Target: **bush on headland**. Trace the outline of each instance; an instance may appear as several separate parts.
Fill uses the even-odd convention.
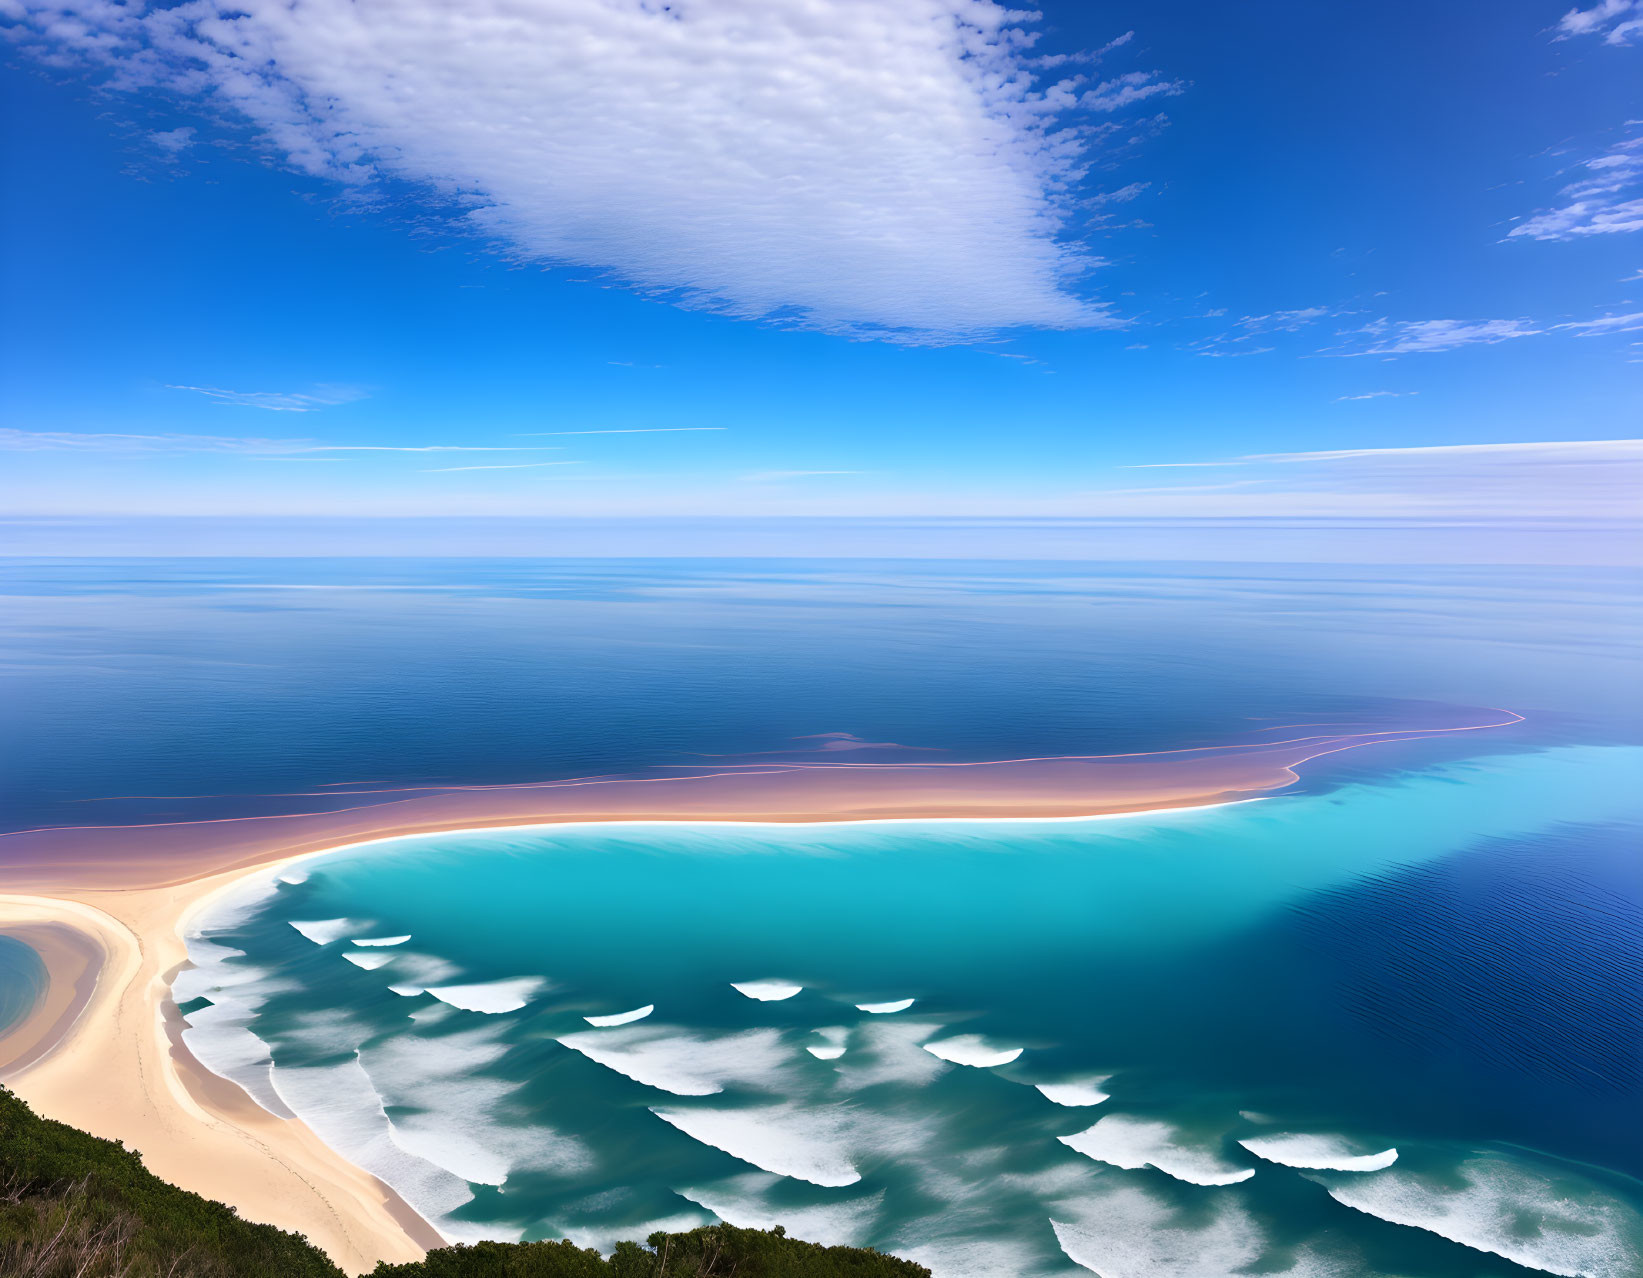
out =
[[[35,1115],[21,1099],[0,1088],[0,1275],[36,1278],[232,1278],[271,1275],[294,1278],[341,1278],[341,1272],[326,1256],[297,1235],[241,1219],[231,1208],[168,1184],[146,1170],[134,1150]]]
[[[340,1269],[302,1236],[241,1219],[234,1209],[169,1184],[145,1170],[137,1152],[34,1114],[22,1100],[0,1087],[0,1278],[344,1278]],[[864,1249],[820,1246],[786,1238],[781,1230],[759,1231],[716,1225],[678,1234],[656,1233],[644,1244],[621,1242],[609,1259],[566,1242],[484,1243],[437,1249],[420,1262],[378,1266],[371,1278],[930,1278],[925,1267]]]
[[[380,1264],[370,1278],[929,1278],[930,1271],[923,1266],[866,1249],[822,1246],[787,1238],[780,1227],[772,1231],[749,1230],[721,1224],[682,1233],[653,1233],[644,1247],[632,1242],[619,1243],[608,1261],[596,1251],[578,1248],[569,1242],[464,1245],[433,1251],[422,1262],[400,1265]]]

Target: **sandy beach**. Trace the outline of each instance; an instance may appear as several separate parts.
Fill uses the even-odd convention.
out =
[[[156,825],[26,831],[0,837],[0,929],[34,947],[48,966],[48,987],[35,1009],[0,1040],[0,1079],[43,1114],[139,1150],[151,1171],[173,1183],[233,1205],[246,1217],[303,1233],[352,1274],[368,1270],[379,1260],[415,1259],[441,1238],[385,1185],[333,1153],[300,1121],[274,1117],[229,1082],[205,1070],[184,1048],[169,982],[188,960],[183,938],[190,916],[248,874],[262,875],[283,862],[373,839],[475,827],[611,820],[815,821],[876,819],[1074,817],[1203,805],[1253,797],[1293,783],[1300,763],[1341,750],[1509,725],[1518,718],[1505,713],[1490,722],[1392,732],[1278,732],[1254,743],[1147,755],[1015,760],[974,764],[815,762],[730,765],[678,775],[581,779],[516,786],[361,792],[358,803],[339,810]]]

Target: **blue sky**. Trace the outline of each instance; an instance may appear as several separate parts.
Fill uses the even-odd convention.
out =
[[[13,514],[848,514],[1221,515],[1620,514],[1636,499],[1637,447],[1643,402],[1643,0],[1417,4],[1049,4],[1035,21],[971,0],[697,0],[664,11],[629,0],[545,0],[534,6],[330,0],[159,8],[8,0],[5,64],[4,501]]]

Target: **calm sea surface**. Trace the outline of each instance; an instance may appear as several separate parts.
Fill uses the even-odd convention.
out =
[[[1275,723],[1412,716],[1434,705],[1511,708],[1528,720],[1510,731],[1336,757],[1281,795],[1217,809],[1067,822],[927,822],[795,827],[619,824],[423,836],[349,848],[253,882],[201,918],[175,992],[200,1057],[384,1178],[453,1238],[569,1236],[593,1245],[718,1217],[913,1254],[942,1275],[1630,1275],[1643,1271],[1643,782],[1636,577],[1615,570],[830,561],[194,561],[2,563],[6,825],[18,828],[299,810],[326,784],[519,781],[799,748],[823,732],[968,758],[1169,748],[1234,739]]]

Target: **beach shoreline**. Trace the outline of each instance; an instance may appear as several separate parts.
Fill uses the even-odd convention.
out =
[[[1299,763],[1340,750],[1514,723],[1313,737],[1154,756],[998,761],[957,774],[938,765],[715,772],[703,777],[625,779],[624,803],[609,803],[610,792],[561,782],[539,787],[479,787],[335,812],[134,827],[33,831],[0,838],[26,852],[0,867],[0,932],[42,939],[49,986],[40,1006],[0,1040],[0,1079],[41,1114],[138,1149],[150,1170],[172,1183],[230,1204],[245,1217],[302,1233],[351,1273],[367,1272],[380,1260],[413,1260],[444,1240],[395,1193],[324,1144],[305,1123],[266,1112],[235,1084],[206,1069],[185,1047],[169,984],[188,959],[184,939],[191,922],[227,892],[301,861],[405,836],[529,826],[635,823],[817,824],[826,822],[1093,819],[1246,802],[1294,782]]]

